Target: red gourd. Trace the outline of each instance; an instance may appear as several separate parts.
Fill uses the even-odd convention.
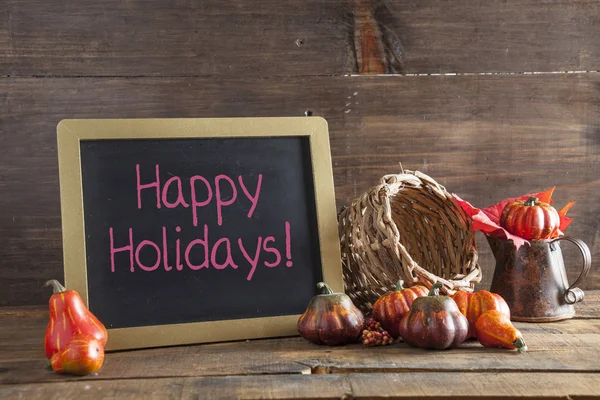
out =
[[[96,338],[104,348],[108,337],[106,328],[87,308],[80,296],[75,290],[68,290],[56,280],[51,280],[46,283],[47,286],[53,286],[53,294],[49,301],[50,318],[46,331],[44,344],[46,356],[49,359],[55,354],[63,350],[72,337],[77,334],[88,334]]]
[[[504,299],[498,294],[483,290],[473,293],[461,291],[457,291],[452,297],[461,312],[467,319],[469,323],[469,332],[467,338],[476,338],[475,325],[477,320],[484,312],[492,310],[498,310],[510,318],[510,310]]]
[[[418,297],[426,296],[429,290],[424,286],[415,286],[408,288],[403,288],[403,281],[399,280],[396,286],[396,290],[388,293],[382,296],[374,303],[372,312],[375,320],[379,321],[384,329],[394,338],[398,338],[400,335],[399,328],[400,322],[404,316],[409,312],[414,300]]]
[[[560,224],[560,219],[559,214],[554,207],[547,203],[539,201],[537,198],[533,196],[524,201],[521,200],[508,203],[503,210],[499,222],[501,227],[513,234],[528,240],[540,240],[552,238],[558,235]]]
[[[341,345],[351,343],[356,343],[363,330],[365,319],[361,311],[354,305],[349,297],[343,293],[335,293],[327,284],[320,282],[316,287],[323,292],[312,298],[306,310],[301,316],[298,321],[297,327],[301,336],[312,343],[328,345]]]
[[[416,347],[434,349],[444,349],[457,347],[466,339],[469,328],[468,320],[460,311],[452,298],[438,294],[442,284],[436,281],[427,296],[415,299],[409,313],[404,316],[400,324],[400,334],[405,342]]]

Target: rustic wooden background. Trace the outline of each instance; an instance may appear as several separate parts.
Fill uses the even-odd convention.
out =
[[[49,294],[43,283],[50,278],[62,277],[61,232],[55,126],[62,118],[300,116],[309,110],[329,121],[338,208],[374,185],[383,174],[399,172],[399,162],[407,169],[423,171],[474,205],[482,208],[502,199],[556,186],[555,199],[558,208],[574,199],[578,204],[568,213],[576,219],[566,233],[584,240],[592,249],[593,267],[582,288],[600,288],[600,2],[593,0],[452,0],[390,1],[192,0],[3,0],[0,11],[0,306],[46,303]],[[494,262],[484,237],[477,235],[484,275],[481,289],[490,285]],[[564,246],[570,277],[574,279],[581,261],[575,251]]]

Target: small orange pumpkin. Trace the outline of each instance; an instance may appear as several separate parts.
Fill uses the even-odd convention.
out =
[[[554,207],[547,203],[539,201],[537,198],[533,196],[524,201],[517,201],[507,204],[503,210],[499,222],[501,227],[513,234],[528,240],[541,240],[553,238],[558,235],[560,224],[560,219],[559,214]]]
[[[510,319],[510,310],[504,299],[498,294],[483,290],[474,293],[458,291],[451,296],[456,303],[460,311],[467,319],[469,323],[469,332],[467,338],[476,338],[476,333],[475,329],[477,319],[484,313],[491,310],[496,310],[504,314]]]
[[[373,316],[392,337],[396,339],[400,336],[399,325],[403,317],[409,312],[414,300],[418,297],[427,296],[429,291],[425,286],[415,286],[408,288],[403,288],[403,281],[399,280],[396,286],[396,290],[388,293],[382,296],[374,303],[372,312]]]

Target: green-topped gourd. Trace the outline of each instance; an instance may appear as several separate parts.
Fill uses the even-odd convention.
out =
[[[335,293],[326,283],[320,282],[316,286],[322,292],[312,298],[306,310],[301,316],[298,321],[297,328],[301,336],[312,343],[332,346],[352,343],[356,343],[362,331],[365,321],[364,316],[360,310],[354,305],[349,297],[343,293]]]
[[[454,300],[447,296],[439,295],[439,290],[443,285],[436,281],[427,296],[415,299],[408,314],[404,316],[400,323],[400,335],[406,343],[416,347],[432,349],[444,349],[457,347],[464,342],[468,334],[469,328],[468,320],[460,311]]]

